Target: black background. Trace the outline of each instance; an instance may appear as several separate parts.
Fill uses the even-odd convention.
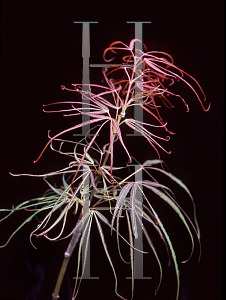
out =
[[[221,299],[222,218],[223,114],[223,38],[223,1],[108,1],[8,1],[4,0],[1,7],[2,42],[1,67],[1,208],[16,205],[27,199],[40,196],[46,187],[42,180],[25,177],[11,177],[8,172],[41,174],[64,166],[65,161],[48,151],[37,164],[32,164],[47,141],[47,130],[51,129],[57,133],[68,125],[73,124],[73,120],[63,119],[61,115],[43,114],[42,104],[63,100],[65,95],[60,89],[61,84],[68,85],[82,81],[82,24],[73,24],[73,21],[99,21],[99,24],[91,24],[91,52],[90,63],[102,63],[102,52],[112,41],[121,40],[127,43],[134,37],[134,24],[126,24],[126,21],[151,21],[152,23],[143,25],[144,30],[143,39],[149,50],[158,50],[170,53],[174,58],[175,64],[186,71],[198,80],[206,94],[208,103],[211,102],[211,111],[204,113],[194,95],[185,89],[186,99],[191,108],[188,115],[177,99],[178,105],[168,118],[169,127],[176,132],[167,146],[172,151],[171,155],[161,154],[171,172],[181,179],[189,188],[196,202],[198,218],[201,230],[202,258],[197,267],[197,252],[189,263],[181,266],[181,277],[182,285],[180,299],[192,300]],[[35,221],[29,223],[14,237],[6,248],[1,249],[0,299],[50,299],[67,242],[52,243],[41,238],[36,241],[37,251],[29,243],[29,234],[36,225]],[[94,246],[92,276],[99,276],[101,280],[90,280],[82,283],[78,299],[115,299],[113,276],[99,241]],[[175,299],[175,281],[172,268],[165,268],[162,286],[155,299]],[[0,224],[1,244],[5,243],[8,236],[24,218],[27,214],[21,213]],[[62,287],[61,299],[69,299],[73,288],[76,264],[76,257],[74,256]],[[147,280],[135,282],[135,299],[153,299],[151,283]],[[119,289],[125,297],[130,297],[130,283],[120,274]],[[100,70],[91,71],[91,79],[99,76]],[[183,241],[179,240],[177,247],[183,246]]]

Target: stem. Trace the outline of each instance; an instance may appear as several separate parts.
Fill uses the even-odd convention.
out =
[[[59,299],[59,293],[63,278],[67,268],[68,263],[75,247],[80,237],[82,229],[82,222],[79,227],[74,232],[71,239],[67,249],[65,253],[64,254],[64,259],[58,277],[54,291],[52,295],[52,300]],[[78,222],[82,219],[81,218],[82,214],[80,214]]]
[[[58,277],[52,296],[52,300],[55,300],[60,298],[59,293],[61,286],[69,261],[74,249],[80,238],[82,231],[82,222],[80,225],[73,233],[67,249],[65,253],[64,252],[64,257],[63,261]],[[110,154],[110,144],[109,147],[106,153],[103,161],[102,166],[106,164],[107,161]],[[93,188],[90,195],[90,203],[95,193],[95,189]],[[95,185],[97,185],[101,177],[102,176],[98,175],[95,181]],[[78,220],[77,223],[82,219],[82,212],[81,212]],[[118,116],[117,122],[120,123],[121,117],[122,116]],[[113,141],[114,141],[116,134],[115,132],[113,136]]]

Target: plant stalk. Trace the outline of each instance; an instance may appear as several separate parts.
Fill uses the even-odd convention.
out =
[[[80,225],[73,233],[67,249],[65,253],[64,252],[64,257],[63,261],[58,277],[52,296],[52,300],[55,300],[60,298],[59,293],[61,286],[69,261],[74,249],[78,242],[80,238],[82,231],[82,222]],[[109,148],[104,158],[102,165],[105,165],[110,154],[110,146],[109,144]],[[95,193],[95,189],[93,188],[90,195],[90,203]],[[98,175],[95,181],[96,186],[97,185],[99,181],[101,176],[99,175]],[[82,212],[81,212],[78,220],[77,223],[82,219]],[[119,123],[121,118],[118,118],[118,123]],[[113,141],[115,138],[115,133],[113,136]]]
[[[65,273],[67,268],[68,263],[75,247],[80,238],[82,230],[82,222],[77,229],[73,232],[70,242],[65,253],[64,252],[64,257],[63,261],[58,277],[53,294],[52,295],[52,300],[58,299],[60,298],[59,293],[64,276]],[[82,217],[82,213],[81,212],[79,218],[78,222],[80,221]]]

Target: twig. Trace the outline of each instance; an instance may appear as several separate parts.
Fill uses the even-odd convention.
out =
[[[82,227],[82,222],[74,232],[71,239],[67,249],[65,253],[64,254],[64,259],[58,277],[54,291],[52,295],[52,300],[59,299],[59,293],[63,278],[69,261],[75,247],[81,235]],[[82,214],[80,214],[78,222],[81,220],[82,216]]]

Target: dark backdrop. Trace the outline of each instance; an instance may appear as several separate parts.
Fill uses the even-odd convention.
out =
[[[143,39],[149,50],[160,50],[170,53],[174,58],[176,65],[185,70],[198,80],[206,94],[208,103],[212,103],[209,113],[204,113],[195,97],[189,91],[186,99],[190,106],[190,113],[186,114],[182,105],[175,109],[169,119],[169,127],[176,132],[167,147],[173,151],[171,155],[161,154],[171,172],[178,176],[188,187],[196,200],[198,218],[201,230],[202,254],[201,261],[197,267],[197,252],[188,264],[181,266],[181,276],[182,286],[180,298],[190,300],[221,299],[221,289],[222,189],[223,183],[222,179],[223,77],[223,42],[222,38],[223,20],[222,1],[99,1],[2,1],[1,20],[2,27],[1,88],[1,208],[16,205],[27,199],[40,196],[46,187],[42,180],[24,177],[10,177],[9,172],[18,173],[45,173],[64,166],[65,161],[48,151],[37,164],[33,164],[47,140],[47,130],[52,129],[54,133],[73,123],[73,120],[64,120],[61,115],[49,115],[42,113],[42,104],[62,100],[61,84],[68,85],[82,80],[81,25],[75,25],[72,21],[99,21],[99,24],[91,24],[91,63],[102,63],[102,52],[113,40],[121,40],[127,43],[134,37],[134,24],[126,24],[126,21],[153,21],[143,25],[144,30]],[[41,238],[36,241],[37,251],[29,243],[29,234],[36,225],[35,221],[29,223],[14,237],[6,248],[0,250],[1,259],[0,286],[0,299],[44,299],[50,299],[67,242],[51,243]],[[113,275],[98,241],[92,257],[93,265],[93,276],[99,276],[100,280],[83,281],[78,299],[118,299],[114,294]],[[172,269],[165,267],[162,286],[155,299],[175,299],[175,282]],[[24,218],[26,214],[20,213],[0,225],[1,244]],[[73,288],[76,263],[74,256],[62,287],[62,299],[69,299]],[[152,299],[151,283],[147,280],[135,282],[135,299]],[[119,289],[130,296],[130,284],[120,275]],[[179,246],[184,243],[180,239]]]

